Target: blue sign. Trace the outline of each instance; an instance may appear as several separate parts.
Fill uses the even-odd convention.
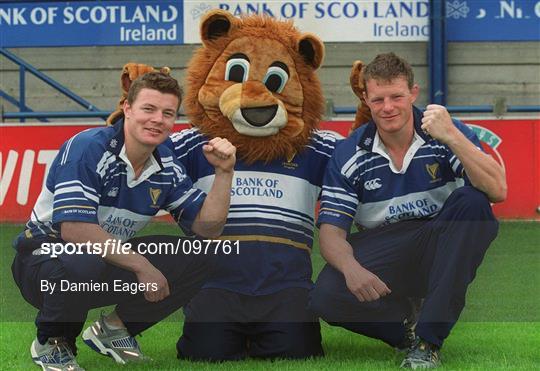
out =
[[[0,0],[0,47],[85,46],[114,45],[149,45],[178,44],[200,42],[197,36],[200,16],[210,9],[217,8],[227,9],[236,15],[247,13],[264,13],[283,19],[291,19],[301,30],[315,32],[325,41],[369,41],[373,42],[396,41],[422,41],[428,38],[428,0],[389,1],[385,0],[309,1],[270,0],[266,1],[168,0],[37,1],[27,0],[23,2]],[[446,0],[447,28],[447,41],[540,41],[540,0]]]
[[[155,1],[88,1],[54,2],[22,2],[0,3],[0,47],[80,46],[87,45],[138,45],[183,44],[183,1],[157,0]]]
[[[488,0],[446,0],[447,28],[447,41],[540,41],[540,1],[534,0],[502,0],[498,1]]]

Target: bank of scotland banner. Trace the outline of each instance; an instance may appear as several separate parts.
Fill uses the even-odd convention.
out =
[[[183,43],[183,24],[182,1],[160,0],[158,1],[81,1],[59,2],[20,2],[0,3],[0,45],[4,47],[69,46],[130,45],[144,45],[179,44]]]
[[[238,16],[253,13],[264,14],[281,19],[290,19],[302,30],[316,33],[326,42],[386,42],[427,41],[429,36],[429,0],[400,1],[396,0],[318,1],[286,1],[282,0],[260,1],[197,1],[165,0],[143,1],[66,1],[20,2],[0,0],[0,47],[124,45],[150,45],[196,43],[200,42],[198,29],[201,16],[210,9],[225,9]],[[446,0],[447,37],[449,41],[540,41],[540,0]]]

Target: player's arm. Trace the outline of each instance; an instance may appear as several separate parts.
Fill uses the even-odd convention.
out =
[[[63,145],[55,161],[58,161],[58,169],[51,178],[50,188],[54,194],[53,224],[59,226],[62,239],[67,242],[100,244],[103,249],[106,241],[115,239],[99,226],[97,215],[100,194],[102,190],[102,179],[96,169],[104,149],[88,132],[81,132]],[[140,283],[155,283],[159,286],[157,291],[145,291],[145,298],[150,301],[158,301],[169,295],[169,288],[165,277],[144,257],[133,252],[126,254],[116,254],[109,251],[104,260],[108,263],[115,265],[135,273]]]
[[[360,265],[354,256],[353,249],[347,239],[347,232],[350,228],[359,202],[360,196],[357,191],[358,185],[354,180],[359,176],[360,169],[352,164],[344,165],[353,157],[356,150],[356,144],[354,138],[350,138],[338,145],[325,171],[318,222],[320,229],[319,237],[321,253],[325,260],[344,275],[348,289],[361,301],[370,301],[375,300],[390,293],[389,288],[375,275]]]
[[[156,291],[145,291],[145,298],[149,301],[153,302],[162,300],[170,294],[169,288],[167,280],[161,272],[156,268],[143,256],[131,250],[125,254],[115,251],[108,250],[104,256],[103,259],[108,263],[133,272],[137,276],[138,282],[145,284],[154,283],[158,286]],[[107,240],[111,241],[115,238],[102,229],[98,224],[83,222],[76,222],[66,221],[61,223],[61,236],[64,241],[75,243],[84,243],[89,242],[93,244],[98,244],[103,248],[106,244]],[[144,287],[151,287],[146,285]]]
[[[191,229],[195,233],[201,236],[209,238],[216,238],[222,233],[227,217],[230,204],[230,198],[234,167],[236,160],[236,149],[228,140],[217,137],[213,139],[207,144],[203,146],[204,155],[208,161],[215,169],[215,176],[214,181],[199,212],[196,217]]]
[[[480,150],[469,140],[465,136],[454,124],[448,112],[445,107],[437,105],[428,105],[424,113],[422,129],[426,131],[432,137],[447,145],[460,161],[472,185],[486,194],[491,202],[501,202],[506,199],[507,191],[506,176],[503,168],[490,156]]]
[[[352,247],[346,239],[347,233],[344,229],[330,224],[323,223],[320,228],[320,248],[321,254],[328,263],[338,270],[343,273],[348,288],[361,302],[376,300],[392,292],[377,276],[366,269],[354,258]]]
[[[455,138],[446,143],[452,151],[458,158],[463,166],[464,170],[473,186],[485,193],[490,201],[495,203],[505,201],[507,194],[507,187],[504,169],[489,155],[480,150],[471,142],[458,130]]]

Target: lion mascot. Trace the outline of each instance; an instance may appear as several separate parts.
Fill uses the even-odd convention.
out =
[[[334,136],[316,131],[325,108],[321,85],[316,73],[324,58],[324,45],[316,35],[298,32],[291,22],[279,21],[266,16],[254,15],[239,19],[224,11],[214,9],[201,18],[200,35],[203,46],[196,51],[187,68],[184,110],[194,128],[172,135],[171,143],[177,156],[185,166],[196,187],[207,190],[212,183],[213,169],[205,163],[200,146],[210,138],[224,136],[238,149],[229,215],[221,240],[232,242],[232,251],[223,249],[218,257],[215,275],[186,307],[183,334],[177,345],[180,358],[217,361],[242,359],[246,357],[265,358],[304,358],[323,355],[319,321],[306,309],[312,282],[311,252],[315,222],[314,213],[321,187],[324,170],[336,144]]]
[[[298,31],[291,22],[280,21],[267,16],[255,15],[238,18],[223,10],[213,10],[202,17],[200,25],[201,47],[194,53],[186,72],[184,110],[193,128],[173,134],[167,142],[183,165],[196,187],[208,191],[214,176],[214,169],[206,162],[201,147],[209,138],[224,137],[238,148],[228,220],[223,232],[219,248],[205,252],[217,256],[215,274],[184,309],[185,319],[183,333],[177,344],[178,356],[184,359],[211,361],[240,360],[247,357],[264,358],[304,358],[323,355],[319,322],[307,308],[312,281],[311,252],[314,236],[316,204],[320,193],[325,168],[337,142],[335,135],[317,130],[325,107],[321,85],[316,73],[324,58],[324,45],[315,35]],[[140,67],[133,65],[123,71],[123,77],[135,78]]]

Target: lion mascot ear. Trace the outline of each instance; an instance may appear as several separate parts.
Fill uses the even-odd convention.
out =
[[[202,19],[200,25],[200,36],[202,43],[206,46],[223,36],[225,36],[235,28],[238,21],[233,15],[228,12],[221,10],[214,10],[206,13]]]
[[[322,64],[325,52],[324,44],[316,35],[309,33],[303,33],[301,38],[298,43],[298,51],[303,57],[306,63],[310,66],[315,70],[319,68]]]
[[[360,99],[360,103],[358,104],[355,119],[350,129],[349,134],[357,128],[371,120],[371,113],[369,108],[366,103],[364,96],[365,89],[363,75],[363,69],[364,65],[362,61],[358,60],[353,63],[350,75],[350,84],[352,89],[356,96]]]
[[[144,64],[140,64],[131,62],[124,65],[122,71],[120,79],[120,84],[122,93],[115,110],[107,117],[106,124],[109,126],[113,124],[116,120],[123,116],[123,105],[127,97],[128,92],[130,87],[132,83],[136,78],[149,72],[155,71],[154,67]],[[160,70],[161,73],[170,74],[170,67],[162,67]]]
[[[200,32],[200,36],[202,43],[206,46],[222,37],[231,33],[238,25],[239,20],[230,13],[222,10],[214,10],[205,14],[201,21]],[[299,53],[303,56],[306,63],[314,69],[318,69],[322,63],[324,55],[324,45],[320,39],[315,35],[310,33],[304,33],[298,43],[297,47]]]

